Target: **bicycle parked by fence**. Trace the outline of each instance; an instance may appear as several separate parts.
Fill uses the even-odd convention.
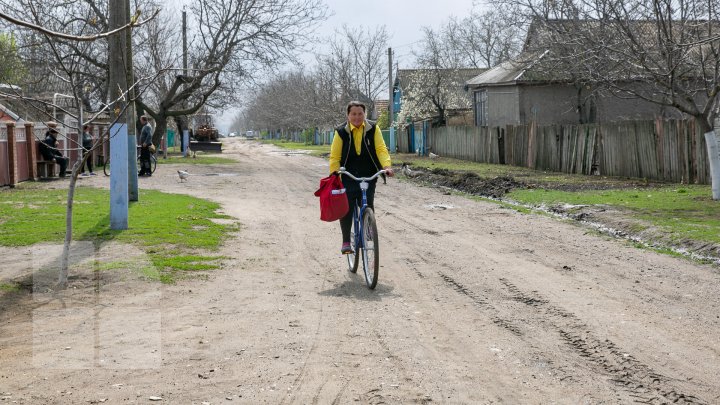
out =
[[[151,174],[154,174],[157,164],[157,160],[155,154],[151,154],[150,158],[151,170]],[[103,170],[105,176],[110,176],[110,160],[109,158],[104,161]],[[140,157],[140,145],[137,148],[137,170],[140,171],[142,167]]]
[[[360,206],[356,205],[349,208],[353,210],[353,230],[351,234],[351,244],[354,253],[346,254],[349,272],[356,273],[359,265],[360,258],[362,258],[364,274],[366,283],[369,289],[374,289],[377,284],[379,273],[379,244],[377,226],[373,209],[367,205],[367,191],[369,187],[369,182],[375,179],[380,175],[385,174],[385,170],[381,170],[370,177],[363,177],[359,178],[346,171],[342,166],[337,173],[343,174],[354,180],[359,182],[360,188],[362,192],[362,202]]]

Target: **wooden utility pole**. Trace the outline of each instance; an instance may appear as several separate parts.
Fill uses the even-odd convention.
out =
[[[188,52],[187,43],[187,14],[183,6],[182,19],[182,27],[183,49],[183,75],[188,76],[188,60],[187,56]]]
[[[187,14],[184,6],[183,8],[182,19],[183,54],[183,74],[187,79],[188,73],[188,63],[187,32]],[[190,124],[189,117],[186,116],[180,121],[185,123],[185,127],[178,128],[178,132],[177,136],[180,140],[182,153],[185,158],[188,154],[189,138],[189,134],[188,129]],[[183,101],[183,110],[185,106],[185,101]]]
[[[128,29],[124,31],[126,36],[125,55],[124,62],[127,87],[127,95],[126,99],[128,103],[126,111],[128,134],[128,179],[129,201],[139,201],[137,160],[137,149],[136,124],[139,120],[136,113],[135,102],[135,91],[133,86],[135,81],[134,76],[133,60],[132,41],[132,29]],[[130,23],[130,0],[122,0],[124,3],[123,25]]]

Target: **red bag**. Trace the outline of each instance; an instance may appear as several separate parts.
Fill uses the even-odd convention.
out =
[[[335,221],[345,216],[349,210],[349,206],[345,189],[339,175],[331,175],[328,177],[321,179],[319,189],[313,194],[320,198],[321,220],[329,222]]]

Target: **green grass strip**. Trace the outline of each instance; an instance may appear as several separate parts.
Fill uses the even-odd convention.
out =
[[[129,207],[129,229],[120,231],[109,229],[109,191],[87,187],[78,187],[75,194],[73,237],[75,241],[92,241],[98,243],[116,241],[132,244],[144,248],[160,273],[193,270],[209,270],[218,268],[217,261],[224,257],[218,256],[197,256],[193,254],[198,250],[216,251],[230,233],[238,230],[238,225],[219,224],[211,219],[226,219],[231,217],[217,213],[220,204],[184,195],[163,193],[151,190],[140,190],[140,201],[131,203]],[[0,202],[0,246],[27,246],[42,242],[53,242],[62,243],[64,239],[67,190],[48,190],[18,187],[14,189],[2,191]],[[125,267],[124,263],[114,262],[99,265],[99,270],[110,270]],[[172,280],[157,275],[153,278],[168,282]]]
[[[622,208],[636,218],[650,223],[668,233],[671,238],[679,240],[684,238],[705,242],[720,243],[720,203],[712,200],[710,186],[666,185],[667,186],[635,189],[580,191],[571,192],[540,189],[513,190],[507,197],[528,205],[551,205],[560,204],[583,205],[604,205]]]
[[[232,164],[237,163],[237,161],[229,158],[212,155],[199,155],[194,158],[192,157],[184,157],[181,155],[169,155],[166,160],[160,155],[155,155],[159,164],[171,164],[194,165],[201,165]]]

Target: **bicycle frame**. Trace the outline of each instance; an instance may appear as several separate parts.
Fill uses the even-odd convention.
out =
[[[361,206],[358,208],[356,204],[352,207],[353,211],[353,225],[355,233],[355,245],[353,247],[358,255],[359,253],[358,248],[365,248],[362,236],[364,232],[362,221],[363,215],[367,207],[367,191],[369,187],[369,182],[375,179],[386,172],[384,169],[379,171],[370,177],[363,177],[359,178],[346,171],[344,167],[341,167],[337,173],[346,175],[350,178],[360,183],[359,185],[362,193]]]

